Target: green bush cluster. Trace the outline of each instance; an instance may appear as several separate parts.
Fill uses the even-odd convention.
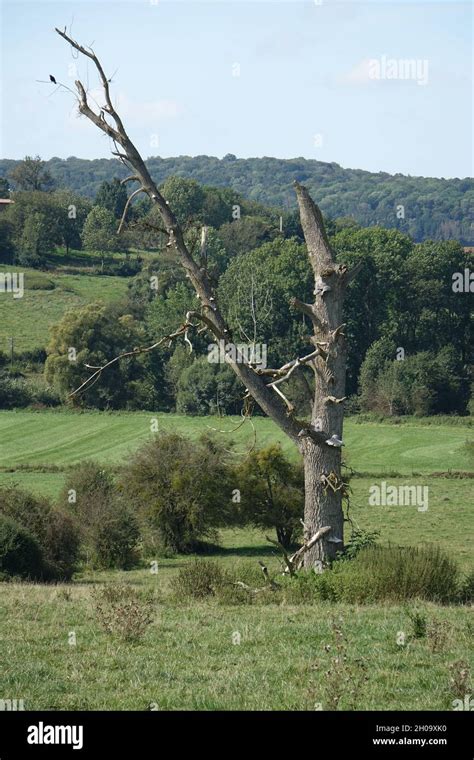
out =
[[[0,487],[0,571],[11,575],[34,580],[57,581],[68,581],[76,569],[79,557],[79,532],[75,521],[66,511],[53,506],[48,500],[36,497],[30,493],[14,487]]]
[[[256,566],[241,566],[223,571],[217,562],[209,560],[197,560],[180,570],[173,584],[173,594],[181,600],[213,596],[222,604],[302,604],[341,602],[355,604],[374,604],[382,602],[399,602],[419,599],[442,603],[467,602],[472,593],[472,575],[462,581],[457,564],[436,547],[369,546],[361,549],[353,559],[334,562],[331,568],[320,574],[309,571],[301,571],[295,576],[281,575],[280,571],[272,577],[273,588],[268,585]]]
[[[115,568],[128,569],[137,564],[139,556],[138,547],[140,536],[138,522],[131,508],[127,505],[117,489],[112,473],[94,462],[83,462],[69,471],[61,497],[61,503],[66,506],[77,521],[80,533],[82,556],[86,563],[98,568]]]

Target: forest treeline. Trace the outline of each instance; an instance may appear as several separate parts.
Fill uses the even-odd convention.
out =
[[[209,361],[212,338],[201,333],[192,334],[193,351],[182,341],[167,341],[160,349],[115,364],[79,396],[69,396],[88,377],[84,364],[99,366],[133,347],[149,345],[177,330],[189,310],[197,308],[195,293],[169,248],[156,211],[146,198],[128,207],[125,233],[117,236],[117,227],[127,202],[127,190],[116,178],[102,183],[93,201],[70,191],[56,189],[46,163],[28,158],[12,176],[24,189],[11,193],[14,201],[0,216],[0,264],[54,270],[57,254],[80,249],[90,254],[90,276],[122,275],[128,278],[127,296],[110,304],[92,303],[65,313],[51,331],[50,341],[32,356],[17,356],[19,365],[0,353],[0,407],[64,403],[101,409],[165,410],[189,414],[240,413],[244,390],[224,360]],[[377,412],[386,415],[468,414],[471,382],[470,299],[474,266],[472,251],[458,242],[429,240],[419,243],[401,231],[377,226],[364,228],[351,219],[326,217],[327,230],[338,260],[350,266],[362,265],[346,299],[344,331],[348,340],[348,410]],[[208,271],[235,342],[263,346],[268,366],[277,367],[309,351],[311,328],[305,317],[291,308],[292,297],[308,302],[314,300],[312,278],[297,210],[281,212],[245,198],[229,188],[214,188],[183,177],[168,177],[160,189],[183,224],[188,247]],[[304,367],[287,382],[287,395],[301,414],[308,414],[313,380],[311,371]],[[24,375],[25,360],[30,371],[42,376],[43,386]],[[200,248],[202,227],[208,227],[205,253]]]
[[[282,159],[268,157],[240,159],[230,153],[222,159],[209,156],[161,158],[156,156],[148,158],[147,164],[154,179],[160,184],[170,175],[194,179],[203,185],[228,188],[247,199],[277,208],[290,210],[296,208],[296,201],[291,186],[294,180],[304,183],[325,214],[330,217],[350,216],[363,227],[376,225],[396,229],[408,234],[417,242],[427,239],[441,240],[456,239],[464,245],[472,245],[474,241],[474,182],[471,178],[451,179],[416,177],[343,168],[337,164],[302,158]],[[124,176],[125,169],[113,159],[100,159],[88,160],[71,157],[64,159],[55,157],[44,163],[57,188],[66,188],[90,199],[94,198],[102,182]],[[10,176],[20,162],[3,158],[0,162],[0,177]]]

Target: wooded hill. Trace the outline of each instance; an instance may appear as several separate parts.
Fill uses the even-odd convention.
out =
[[[293,179],[304,183],[324,213],[331,218],[351,216],[362,226],[377,225],[390,228],[394,227],[410,235],[415,241],[455,239],[465,245],[474,245],[474,180],[469,178],[459,179],[426,178],[342,168],[336,163],[327,163],[303,158],[279,159],[269,157],[241,159],[229,154],[222,159],[208,156],[183,156],[170,158],[150,157],[147,163],[155,180],[160,184],[170,175],[192,178],[205,185],[230,187],[246,198],[279,208],[296,208],[296,201],[292,186]],[[94,197],[102,181],[124,176],[125,169],[114,159],[100,159],[88,160],[71,157],[64,159],[55,157],[44,163],[59,187],[66,187],[90,198]],[[19,162],[3,158],[0,162],[0,177],[8,175]]]

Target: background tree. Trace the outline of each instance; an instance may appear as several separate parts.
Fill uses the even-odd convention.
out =
[[[125,185],[123,185],[119,179],[115,178],[110,182],[104,180],[98,190],[95,200],[95,205],[110,211],[116,219],[121,219],[127,202],[128,197]]]
[[[55,387],[64,399],[87,378],[87,373],[84,369],[84,364],[89,363],[99,366],[112,354],[119,354],[142,343],[144,339],[144,329],[129,315],[122,315],[113,306],[107,307],[100,304],[89,304],[82,308],[66,313],[61,321],[52,328],[52,337],[47,350],[48,354],[45,367],[45,375],[48,382]],[[74,396],[72,402],[78,405],[91,405],[101,409],[123,408],[134,398],[135,392],[134,381],[145,377],[144,358],[133,358],[128,361],[114,364],[104,376],[104,382],[98,383],[87,389],[83,395]]]
[[[161,186],[160,191],[173,209],[179,222],[183,225],[191,220],[200,216],[205,196],[202,187],[194,180],[171,176]]]
[[[51,194],[57,210],[58,222],[58,231],[61,243],[65,246],[67,255],[71,249],[79,250],[82,246],[82,233],[85,222],[88,215],[91,210],[91,202],[86,198],[80,196],[68,190],[57,190]]]
[[[9,176],[14,185],[15,189],[29,191],[45,191],[52,190],[54,185],[54,181],[49,171],[45,167],[45,163],[39,156],[33,157],[29,156],[25,156],[24,160],[11,171]]]
[[[47,258],[51,254],[55,247],[56,237],[56,228],[47,215],[40,212],[34,212],[26,217],[22,234],[19,243],[17,258],[19,263],[24,266],[39,267],[45,266]]]
[[[60,219],[53,193],[47,193],[39,191],[22,191],[15,193],[14,201],[2,215],[11,225],[12,241],[18,261],[27,266],[44,266],[55,249],[62,241],[60,229]]]
[[[209,363],[207,357],[201,357],[180,371],[176,391],[176,411],[183,414],[198,415],[233,414],[239,414],[242,404],[242,389],[235,375],[227,365]]]
[[[100,206],[94,206],[89,213],[84,223],[82,234],[82,240],[84,248],[91,251],[97,251],[102,254],[108,253],[121,250],[124,246],[123,239],[120,239],[117,233],[117,227],[116,220],[112,212]]]
[[[277,228],[271,226],[268,220],[261,217],[244,216],[239,219],[228,222],[222,225],[219,230],[219,237],[223,244],[229,260],[256,248],[263,243],[271,239],[277,235]]]
[[[12,262],[14,254],[13,231],[11,222],[3,216],[0,216],[0,263],[4,264]]]
[[[10,193],[9,184],[8,180],[4,177],[0,177],[0,198],[5,199],[11,198],[10,197]]]

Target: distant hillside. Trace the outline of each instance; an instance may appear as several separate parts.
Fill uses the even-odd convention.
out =
[[[206,185],[231,187],[246,197],[271,206],[292,208],[297,204],[291,186],[294,179],[305,183],[325,214],[332,217],[352,216],[363,226],[378,225],[397,228],[408,233],[417,241],[428,239],[456,239],[467,245],[474,244],[474,179],[444,179],[415,177],[342,168],[338,164],[300,158],[290,159],[260,158],[238,159],[231,154],[221,159],[207,156],[167,158],[151,157],[146,163],[158,184],[171,174],[193,178]],[[67,159],[53,158],[47,162],[47,167],[60,186],[65,186],[93,198],[102,180],[125,176],[125,169],[114,159],[87,160],[71,157]],[[4,159],[0,161],[0,176],[6,176],[18,162]],[[399,206],[403,206],[405,218],[396,218],[403,213]]]

